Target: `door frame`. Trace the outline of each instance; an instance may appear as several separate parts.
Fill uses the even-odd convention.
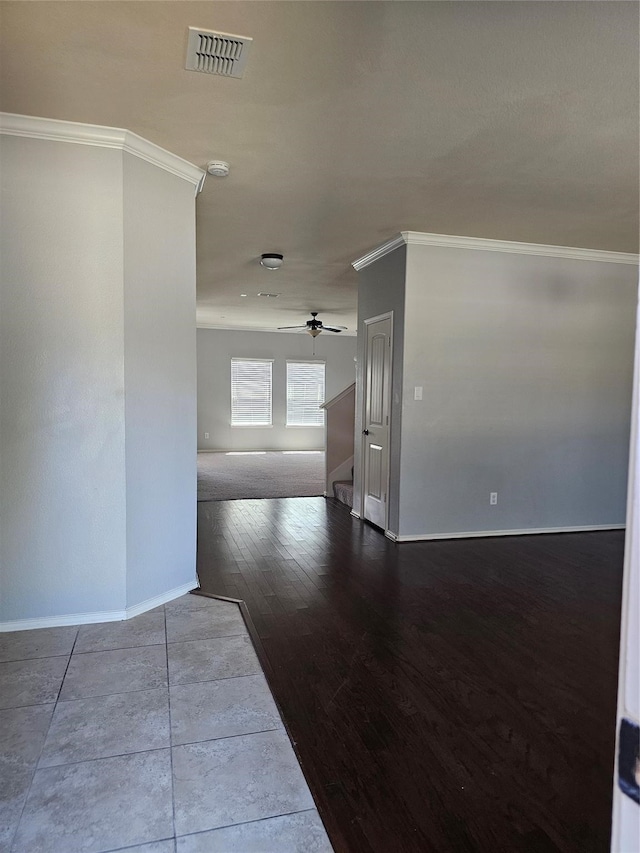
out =
[[[384,531],[386,535],[388,531],[390,484],[390,458],[392,423],[393,371],[394,311],[392,310],[364,319],[363,350],[362,381],[363,392],[361,399],[361,426],[359,438],[360,478],[360,493],[359,518],[364,520],[365,482],[365,459],[364,444],[362,432],[366,417],[368,356],[367,333],[367,327],[373,323],[388,319],[390,320],[389,373],[389,428],[387,446],[387,462],[385,516]]]

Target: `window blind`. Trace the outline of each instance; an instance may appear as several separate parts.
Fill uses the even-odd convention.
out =
[[[272,361],[266,360],[231,359],[231,424],[235,426],[270,426],[272,422]]]
[[[324,411],[318,407],[324,402],[325,392],[325,364],[314,362],[287,362],[287,426],[324,426]]]

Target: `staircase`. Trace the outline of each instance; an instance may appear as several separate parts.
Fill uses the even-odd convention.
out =
[[[335,498],[349,507],[353,509],[353,480],[345,480],[341,481],[334,481],[333,486],[333,493]]]
[[[355,421],[355,381],[335,397],[323,404],[322,408],[326,409],[326,444],[325,448],[326,474],[325,496],[333,495],[337,499],[351,508],[353,504],[354,425]]]

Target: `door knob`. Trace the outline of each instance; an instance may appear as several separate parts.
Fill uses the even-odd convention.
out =
[[[364,429],[363,432],[364,435],[369,435],[369,431],[368,429]]]

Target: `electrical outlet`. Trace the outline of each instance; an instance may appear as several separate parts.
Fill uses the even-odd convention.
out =
[[[210,435],[209,432],[205,432],[204,434],[204,438],[207,439],[209,439]]]
[[[490,505],[494,506],[497,505],[498,501],[498,493],[496,492],[491,492],[490,495]]]
[[[421,386],[417,386],[415,387],[414,388],[414,400],[419,401],[423,399],[423,389]]]

